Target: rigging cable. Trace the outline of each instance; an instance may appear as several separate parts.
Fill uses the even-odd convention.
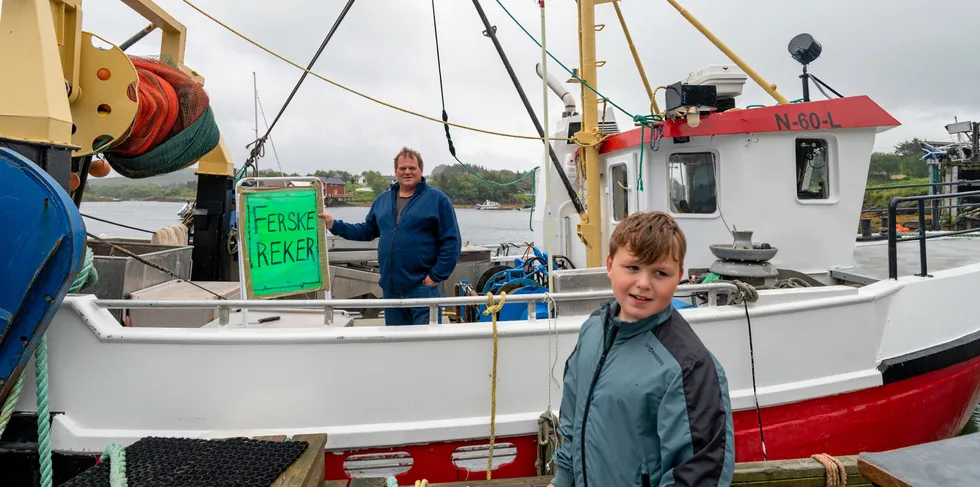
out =
[[[156,233],[156,232],[136,227],[130,226],[89,215],[82,213],[80,213],[83,217],[95,220],[112,225],[116,226],[146,233],[151,235]]]
[[[490,181],[481,176],[458,158],[456,151],[450,132],[450,127],[448,121],[448,115],[445,102],[443,79],[441,65],[441,56],[439,44],[435,4],[435,0],[431,0],[431,4],[437,61],[437,65],[439,81],[439,88],[442,106],[442,118],[449,150],[453,158],[471,174],[487,184],[503,187],[510,186],[519,183],[537,171],[539,167],[535,167],[516,180],[505,183]]]
[[[180,276],[169,270],[154,263],[148,261],[136,254],[124,248],[106,240],[89,232],[86,232],[87,236],[93,239],[109,246],[115,250],[117,250],[141,263],[154,269],[165,273],[178,280],[186,282],[214,296],[220,300],[228,299],[223,296],[203,287],[196,283]]]
[[[255,41],[222,22],[188,0],[182,0],[186,4],[223,28],[260,49],[282,61],[336,87],[344,90],[373,102],[404,113],[437,123],[445,123],[439,119],[382,101],[348,87],[303,67],[298,64]],[[451,126],[466,130],[503,137],[528,140],[543,140],[542,136],[538,135],[534,136],[506,133],[479,128],[451,122],[445,122]],[[555,137],[547,140],[578,142],[572,139],[561,137]]]
[[[343,21],[355,0],[348,0],[346,4],[311,60],[295,85],[274,119],[271,125],[269,125],[265,134],[249,145],[253,145],[247,164],[251,165],[258,158],[264,154],[264,146],[265,140],[269,138],[271,132],[283,114],[312,68],[335,33],[342,21]]]
[[[545,51],[549,57],[557,63],[569,74],[577,80],[584,86],[601,98],[607,101],[632,119],[636,119],[636,116],[624,109],[607,97],[599,92],[588,83],[578,76],[578,74],[569,68],[549,52]],[[543,46],[510,12],[499,0],[495,1],[515,23],[539,48]]]

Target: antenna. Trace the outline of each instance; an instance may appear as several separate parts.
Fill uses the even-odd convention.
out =
[[[256,74],[253,70],[253,94],[254,116],[254,122],[255,140],[258,140],[258,102],[257,85]],[[258,175],[258,162],[256,159],[254,169],[256,178]]]

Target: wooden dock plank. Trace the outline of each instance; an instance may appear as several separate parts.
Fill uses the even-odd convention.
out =
[[[323,481],[320,485],[320,487],[348,487],[348,480],[332,480],[330,481]]]
[[[742,485],[751,486],[760,485],[785,486],[825,485],[826,471],[822,464],[810,458],[805,459],[781,460],[763,462],[746,462],[736,464],[733,485]],[[857,463],[857,456],[842,456],[837,458],[844,466],[847,474],[848,486],[868,484],[871,482],[860,475]],[[805,480],[813,482],[809,483],[799,483]],[[783,481],[792,481],[788,483],[778,483]]]
[[[271,487],[319,487],[324,477],[324,450],[327,439],[327,434],[313,434],[309,435],[297,435],[292,437],[292,441],[305,441],[309,443],[308,447],[293,463],[289,468],[278,477]]]
[[[732,485],[742,487],[826,487],[826,469],[814,459],[796,459],[762,462],[748,462],[736,464]],[[476,480],[459,482],[429,484],[435,487],[546,487],[550,484],[551,476],[524,479]],[[856,456],[837,457],[845,467],[849,487],[871,486],[870,481],[862,477],[858,469]]]
[[[269,436],[261,436],[253,437],[253,439],[258,440],[274,441],[281,442],[286,440],[287,436],[285,435],[273,435]]]

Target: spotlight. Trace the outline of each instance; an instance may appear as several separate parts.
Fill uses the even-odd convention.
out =
[[[796,61],[805,66],[816,60],[820,55],[822,51],[822,47],[820,43],[815,40],[810,34],[803,33],[798,35],[791,40],[788,47],[789,52]]]

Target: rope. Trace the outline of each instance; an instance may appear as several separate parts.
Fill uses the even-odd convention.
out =
[[[500,187],[505,187],[519,183],[534,173],[539,167],[535,167],[516,180],[505,183],[501,183],[485,179],[457,157],[456,151],[450,131],[450,124],[448,121],[444,91],[443,75],[441,67],[441,55],[438,34],[436,13],[435,6],[435,0],[431,0],[431,5],[435,43],[437,63],[437,68],[442,112],[441,112],[444,129],[449,151],[453,158],[472,175],[484,183]]]
[[[493,454],[495,439],[495,421],[496,399],[498,341],[497,316],[503,307],[506,299],[506,292],[501,292],[499,303],[495,304],[493,293],[487,292],[488,302],[487,306],[483,313],[492,317],[493,337],[493,356],[491,382],[491,405],[490,428],[490,435],[487,466],[487,480],[491,480],[492,469],[493,465]]]
[[[82,268],[69,288],[69,293],[76,293],[82,289],[97,282],[98,280],[98,273],[93,264],[94,252],[87,245]]]
[[[606,100],[616,108],[631,118],[635,119],[634,115],[627,111],[599,92],[577,75],[577,74],[556,58],[549,52],[545,51],[549,57],[562,67],[567,72],[600,98]],[[542,45],[510,12],[501,2],[500,0],[496,0],[496,2],[524,33],[541,49]]]
[[[825,454],[814,454],[811,458],[822,464],[826,471],[826,487],[846,487],[847,483],[847,475],[845,467],[841,461],[831,455]]]
[[[35,353],[35,361],[37,392],[37,415],[39,464],[39,470],[41,477],[41,487],[52,487],[52,466],[50,436],[50,419],[48,405],[48,376],[47,353],[46,335],[41,335]]]
[[[143,264],[167,274],[175,279],[185,282],[214,296],[220,300],[225,300],[225,297],[199,285],[194,282],[181,277],[170,270],[148,261],[136,254],[124,248],[107,241],[97,236],[87,232],[88,236],[109,246],[116,250],[117,250]]]
[[[35,361],[37,392],[37,414],[39,466],[42,487],[51,487],[53,483],[53,474],[50,439],[50,423],[47,393],[48,393],[48,375],[46,335],[41,334],[35,352]],[[98,280],[98,273],[92,264],[93,253],[90,247],[86,247],[85,257],[82,268],[69,288],[69,293],[73,293],[85,287],[94,283]],[[13,389],[0,410],[0,436],[5,431],[23,388],[24,374],[20,374]]]
[[[82,213],[80,213],[83,217],[91,219],[112,225],[137,231],[144,232],[150,234],[154,234],[155,232],[140,228],[126,225],[114,222],[96,217]]]
[[[106,447],[99,461],[104,461],[108,459],[110,462],[110,476],[109,474],[110,487],[127,487],[128,482],[126,476],[126,460],[125,449],[116,442]]]
[[[271,142],[271,132],[282,116],[295,95],[327,45],[346,16],[353,4],[355,0],[348,0],[348,1],[321,43],[318,49],[290,93],[275,117],[270,126],[266,120],[267,132],[246,147],[254,145],[251,150],[246,164],[254,166],[257,159],[264,156],[264,145],[267,139]],[[256,105],[260,104],[256,94]],[[282,171],[281,164],[279,164],[280,173]],[[263,109],[263,120],[265,120],[265,115]],[[273,149],[275,153],[274,143],[273,143]]]
[[[18,378],[12,390],[0,411],[0,436],[2,436],[9,421],[22,391],[23,381],[23,372]]]
[[[298,64],[255,41],[219,20],[188,0],[182,0],[189,6],[220,26],[258,48],[286,63],[336,87],[373,102],[410,115],[441,124],[445,123],[451,126],[466,130],[503,137],[530,140],[542,140],[543,138],[537,135],[531,136],[500,132],[449,122],[445,122],[436,118],[429,116],[379,100],[334,81],[303,67]],[[548,138],[548,140],[563,141],[571,141],[566,138]]]
[[[549,409],[538,417],[538,457],[535,463],[536,475],[541,476],[554,475],[554,469],[553,456],[559,445],[559,439],[556,432],[559,425],[558,417]]]
[[[386,480],[385,487],[399,487],[396,478],[393,476],[389,476]],[[430,485],[427,480],[423,479],[418,481],[415,481],[414,486],[417,487],[427,487]]]

